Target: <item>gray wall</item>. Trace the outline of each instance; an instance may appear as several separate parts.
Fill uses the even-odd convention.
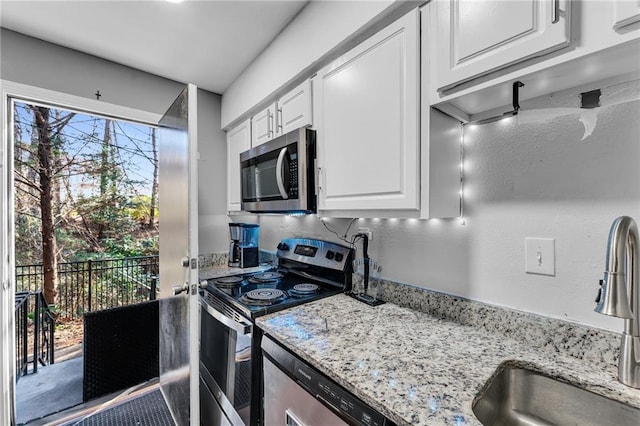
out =
[[[199,246],[201,254],[227,251],[229,242],[227,207],[227,177],[226,134],[222,132],[220,123],[221,111],[221,96],[199,89],[198,96],[198,128],[199,138],[198,143],[199,159],[198,163],[199,187],[198,199],[199,205]]]
[[[184,88],[183,84],[143,72],[89,55],[17,33],[3,28],[1,40],[1,53],[0,78],[7,80],[78,96],[95,99],[94,93],[99,89],[102,96],[99,100],[141,110],[162,114]]]
[[[110,103],[159,114],[163,114],[186,85],[173,81],[11,31],[2,28],[0,51],[0,78],[6,80],[87,98],[95,99],[94,93],[99,89],[102,96],[100,100]],[[201,221],[204,228],[200,234],[200,246],[202,252],[223,251],[227,248],[226,187],[226,137],[220,129],[221,105],[221,96],[202,90],[198,90],[199,179],[202,183],[199,196]]]

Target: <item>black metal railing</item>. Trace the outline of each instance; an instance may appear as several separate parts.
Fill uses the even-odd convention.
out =
[[[55,329],[55,319],[53,314],[44,297],[43,292],[38,292],[32,295],[35,297],[34,344],[34,352],[33,373],[37,372],[38,363],[44,366],[49,364],[53,364],[55,359],[54,337]]]
[[[55,314],[69,318],[76,318],[81,317],[83,313],[136,303],[155,299],[158,271],[158,256],[143,256],[117,259],[91,260],[79,262],[58,263],[58,286],[55,307]],[[22,265],[16,267],[16,288],[20,291],[40,291],[43,287],[44,275],[42,265]]]
[[[25,375],[37,372],[39,364],[43,366],[55,363],[54,343],[55,319],[41,292],[18,292],[15,296],[15,324],[16,346],[16,380]],[[33,365],[29,372],[29,364]]]
[[[16,366],[16,378],[27,374],[29,361],[28,354],[28,329],[29,325],[28,321],[29,313],[29,292],[20,292],[15,294],[15,334]]]

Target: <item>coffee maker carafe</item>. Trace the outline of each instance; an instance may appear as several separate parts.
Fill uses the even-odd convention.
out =
[[[248,223],[229,223],[230,232],[229,259],[229,266],[245,268],[258,266],[259,256],[259,225]]]
[[[240,267],[240,247],[241,229],[238,223],[229,223],[230,238],[228,258],[228,266],[233,267]]]

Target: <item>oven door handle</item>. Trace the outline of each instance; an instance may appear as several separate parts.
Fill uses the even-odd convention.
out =
[[[215,309],[215,308],[202,299],[200,299],[199,302],[201,306],[205,309],[208,314],[221,323],[226,326],[243,335],[249,335],[252,331],[252,324],[247,321],[238,321],[231,318]]]

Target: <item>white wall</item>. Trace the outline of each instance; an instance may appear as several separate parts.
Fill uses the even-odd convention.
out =
[[[580,88],[527,101],[517,119],[473,128],[465,127],[465,175],[464,226],[457,220],[360,219],[353,224],[349,236],[361,225],[374,231],[369,253],[383,268],[382,277],[407,284],[463,296],[480,301],[617,331],[622,331],[622,321],[593,313],[596,290],[604,269],[605,249],[610,225],[618,215],[629,215],[640,220],[640,187],[640,82],[603,87],[602,107],[590,112],[578,109]],[[261,216],[261,248],[273,250],[279,239],[294,234],[336,240],[335,236],[326,231],[316,216],[300,217]],[[556,238],[556,277],[531,275],[524,272],[524,237]],[[585,127],[580,121],[583,112],[597,114],[597,122],[592,134],[584,139]],[[345,232],[349,219],[328,219],[327,225],[341,234]]]

